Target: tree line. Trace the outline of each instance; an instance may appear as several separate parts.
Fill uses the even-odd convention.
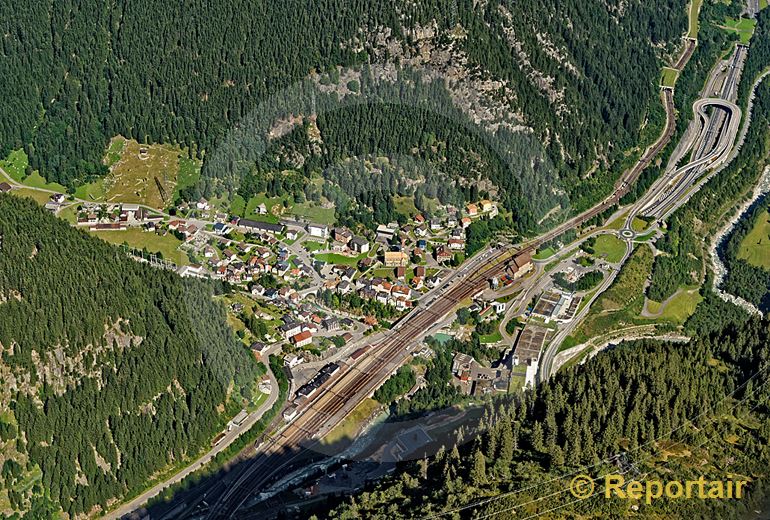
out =
[[[764,382],[770,342],[770,322],[754,319],[741,325],[724,320],[719,332],[696,337],[687,345],[648,340],[626,343],[597,356],[584,365],[561,370],[552,379],[521,395],[498,398],[487,405],[482,419],[457,431],[457,440],[440,449],[435,456],[402,463],[394,475],[341,502],[331,499],[315,513],[322,518],[422,518],[463,508],[453,515],[457,518],[474,518],[517,509],[532,514],[554,514],[558,516],[627,517],[630,505],[627,500],[596,498],[576,502],[568,492],[570,479],[579,472],[595,477],[608,473],[628,473],[629,468],[648,479],[725,479],[725,466],[731,475],[755,475],[770,462],[770,419],[766,405],[770,392]],[[717,500],[663,500],[640,505],[633,515],[643,518],[675,517],[680,518],[721,518],[741,516],[766,498],[767,481],[760,477],[751,479],[748,497],[739,501]],[[735,443],[725,442],[725,438],[738,439]]]

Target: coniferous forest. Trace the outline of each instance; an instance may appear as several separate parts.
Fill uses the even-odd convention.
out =
[[[44,496],[70,515],[92,511],[95,506],[104,509],[112,499],[142,490],[153,474],[199,452],[241,406],[234,398],[261,373],[252,355],[238,342],[226,322],[225,310],[212,299],[214,285],[182,278],[131,259],[120,249],[75,229],[44,211],[31,201],[0,194],[0,341],[3,408],[12,410],[0,418],[3,439],[8,456],[3,467],[3,484],[15,509],[29,510],[29,518],[48,518],[33,512]],[[43,474],[35,488],[22,491],[15,485],[38,466]]]
[[[644,340],[621,345],[582,365],[565,370],[534,391],[490,403],[477,429],[459,433],[457,443],[447,445],[434,456],[404,463],[390,478],[336,504],[334,499],[320,509],[316,517],[345,520],[359,518],[459,518],[514,517],[595,518],[740,518],[754,509],[764,509],[767,496],[765,476],[770,459],[770,419],[768,415],[770,322],[756,319],[747,322],[729,323],[715,334],[703,334],[686,344]],[[745,478],[750,481],[748,495],[740,500],[658,500],[649,505],[639,501],[603,497],[603,474],[623,475],[627,481],[671,480]],[[580,473],[597,479],[594,497],[578,501],[569,491],[570,480]]]
[[[304,176],[339,165],[341,158],[404,154],[437,168],[453,188],[442,197],[447,202],[466,186],[465,180],[488,178],[522,230],[535,229],[537,220],[558,203],[565,210],[583,209],[607,194],[618,175],[624,152],[635,146],[657,99],[659,68],[673,55],[686,28],[685,0],[546,2],[423,0],[416,2],[342,0],[265,2],[197,0],[185,3],[136,1],[70,0],[31,4],[2,0],[3,41],[0,50],[0,156],[23,146],[30,158],[30,168],[72,188],[107,172],[101,160],[109,137],[119,134],[145,142],[179,143],[204,160],[203,179],[194,194],[227,195],[279,188],[300,191],[305,182],[284,183],[278,173],[291,167]],[[316,115],[321,141],[307,144],[307,135],[260,141],[276,121]],[[467,63],[457,77],[442,63],[415,60],[425,49],[452,54],[452,61]],[[476,91],[485,89],[483,81],[502,82],[506,87],[469,100],[465,88]],[[341,102],[335,85],[366,100],[359,104]],[[261,131],[260,139],[236,135],[249,126]],[[340,79],[350,71],[357,79]],[[391,70],[383,81],[382,67]],[[361,197],[355,202],[373,204]]]

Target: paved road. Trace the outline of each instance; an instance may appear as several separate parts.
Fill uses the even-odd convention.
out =
[[[513,252],[509,248],[495,249],[488,248],[480,253],[451,275],[450,279],[427,295],[407,317],[399,322],[387,337],[347,372],[311,402],[305,411],[276,438],[261,448],[261,452],[210,508],[207,518],[234,518],[248,499],[291,465],[301,455],[291,454],[303,442],[313,441],[340,421],[364,398],[402,364],[408,354],[408,347],[421,340],[435,323],[439,321],[461,301],[485,287],[488,279],[504,273],[506,261],[512,257]],[[660,138],[646,150],[635,166],[623,174],[617,183],[613,194],[593,208],[573,218],[542,235],[519,246],[531,250],[586,222],[616,204],[670,139],[674,132],[675,122],[672,91],[666,89],[663,94],[667,115],[666,127]],[[189,517],[194,512],[188,508],[179,518]]]
[[[279,385],[269,366],[267,374],[270,380],[272,391],[267,400],[254,412],[250,413],[241,425],[226,433],[225,437],[206,453],[184,469],[162,482],[157,484],[140,495],[104,516],[108,520],[116,520],[140,508],[152,498],[159,494],[168,487],[177,483],[207,464],[218,454],[229,446],[243,433],[247,431],[276,403],[279,393]]]
[[[612,285],[620,270],[633,251],[633,242],[629,240],[626,243],[626,250],[621,261],[616,264],[604,278],[598,288],[593,294],[589,300],[570,322],[562,326],[546,348],[539,363],[538,377],[540,381],[545,381],[553,374],[553,361],[562,343],[567,336],[571,334],[587,315],[597,298]]]
[[[208,518],[233,518],[249,498],[297,460],[298,454],[289,455],[303,442],[312,441],[344,418],[364,398],[402,364],[408,354],[408,347],[422,339],[435,323],[439,321],[462,300],[482,289],[489,278],[503,274],[505,263],[513,254],[507,247],[500,250],[489,248],[478,254],[450,276],[449,280],[426,295],[407,318],[400,321],[386,338],[365,356],[353,367],[314,399],[297,419],[267,445],[262,447],[261,452],[210,508]],[[593,208],[571,219],[542,235],[519,246],[531,250],[586,222],[614,205],[625,195],[641,173],[667,144],[674,132],[675,120],[672,90],[664,90],[663,94],[667,117],[666,127],[658,140],[646,150],[636,165],[623,174],[616,184],[613,194]],[[178,516],[183,519],[194,513],[189,508]]]

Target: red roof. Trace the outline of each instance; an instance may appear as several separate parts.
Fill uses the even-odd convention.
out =
[[[312,338],[312,335],[310,331],[304,331],[297,334],[291,338],[291,342],[298,343],[308,339]]]

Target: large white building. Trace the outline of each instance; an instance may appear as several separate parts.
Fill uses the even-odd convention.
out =
[[[329,238],[329,227],[325,225],[315,224],[307,224],[307,230],[310,236],[313,237],[327,239]]]

